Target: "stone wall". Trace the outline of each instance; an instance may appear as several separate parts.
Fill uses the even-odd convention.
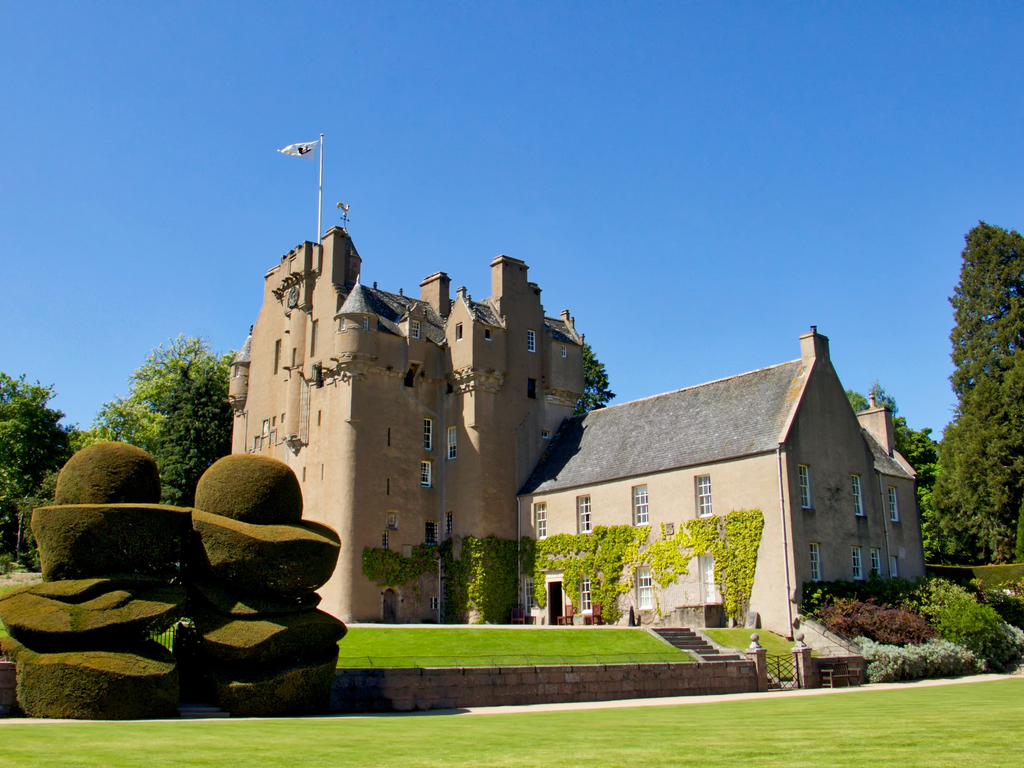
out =
[[[342,712],[401,711],[607,700],[752,692],[759,690],[757,672],[753,660],[692,663],[618,664],[529,667],[374,669],[338,669],[332,699],[332,710]]]

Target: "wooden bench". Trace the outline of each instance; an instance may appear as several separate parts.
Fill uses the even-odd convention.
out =
[[[859,684],[859,675],[855,672],[851,672],[847,662],[838,662],[828,665],[823,665],[820,670],[822,687],[835,688],[835,681],[845,680],[847,685],[850,686]]]

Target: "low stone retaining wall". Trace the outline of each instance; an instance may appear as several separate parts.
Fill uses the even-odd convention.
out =
[[[14,662],[0,661],[0,717],[4,717],[10,714],[14,710],[16,703],[16,666]]]
[[[758,674],[754,661],[741,660],[698,663],[671,663],[472,668],[338,669],[332,696],[332,710],[342,712],[403,711],[510,705],[516,705],[752,692],[758,691]]]

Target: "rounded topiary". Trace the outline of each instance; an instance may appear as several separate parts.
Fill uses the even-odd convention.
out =
[[[237,594],[214,584],[199,582],[190,583],[189,599],[197,604],[222,615],[241,618],[257,616],[272,616],[313,611],[321,603],[321,597],[315,592],[287,599],[263,598],[254,596]]]
[[[160,501],[161,488],[159,472],[156,462],[146,451],[126,443],[114,442],[101,442],[89,446],[77,452],[65,465],[59,474],[55,494],[55,503],[60,504],[155,503]]]
[[[40,563],[44,581],[85,579],[115,574],[172,574],[176,572],[181,537],[188,533],[190,509],[155,504],[110,504],[106,505],[72,505],[40,507],[32,511],[31,527],[39,548]]]
[[[196,627],[202,637],[205,651],[213,661],[229,664],[235,663],[255,667],[262,667],[299,664],[322,657],[344,637],[347,631],[343,622],[321,610],[271,617],[241,619],[198,612],[194,618]]]
[[[314,591],[325,584],[333,573],[340,551],[340,539],[330,527],[307,521],[297,525],[254,525],[194,509],[192,516],[193,529],[198,533],[201,544],[197,552],[198,564],[223,586],[244,594],[281,599],[297,598]]]
[[[236,717],[271,717],[325,714],[329,711],[339,652],[336,645],[321,658],[306,664],[293,666],[282,670],[258,671],[242,676],[232,677],[232,669],[216,667],[212,670],[218,705]]]
[[[221,458],[208,468],[198,482],[195,497],[195,507],[206,512],[253,524],[297,524],[302,519],[302,495],[299,483],[293,471],[283,462],[269,457],[245,454],[235,454]]]

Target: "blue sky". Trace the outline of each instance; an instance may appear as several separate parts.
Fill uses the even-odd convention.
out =
[[[226,3],[4,3],[0,4],[0,247],[4,277],[0,370],[57,386],[56,406],[85,428],[103,402],[127,391],[127,378],[154,346],[180,333],[208,337],[217,352],[239,347],[260,308],[263,275],[286,251],[316,234],[316,166],[273,150],[325,134],[324,227],[339,222],[335,202],[351,204],[350,230],[363,258],[363,281],[416,294],[421,278],[442,269],[478,299],[490,294],[489,261],[501,252],[527,261],[550,316],[567,307],[607,368],[619,403],[798,357],[797,336],[813,324],[830,337],[834,365],[845,385],[863,391],[879,378],[913,426],[941,429],[951,417],[948,298],[958,278],[963,236],[978,220],[1019,229],[1022,209],[1022,5],[1006,3]]]

